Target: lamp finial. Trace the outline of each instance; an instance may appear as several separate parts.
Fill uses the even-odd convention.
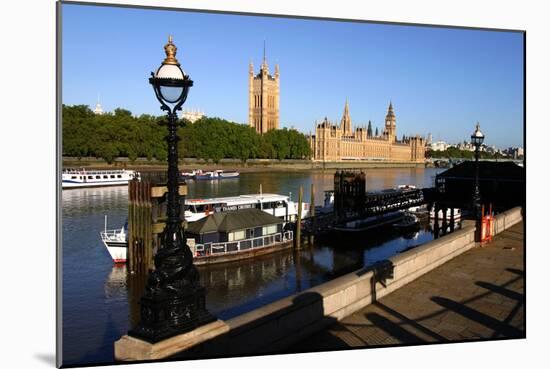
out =
[[[177,52],[177,47],[173,43],[173,39],[172,35],[169,35],[168,42],[164,47],[166,55],[165,59],[162,63],[163,65],[168,64],[175,65],[179,66],[180,65],[175,56]]]

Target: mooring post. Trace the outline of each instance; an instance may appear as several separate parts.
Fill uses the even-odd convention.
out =
[[[302,209],[302,202],[303,190],[303,186],[300,186],[298,198],[298,211],[296,225],[295,246],[296,249],[300,249],[301,237],[301,231]]]
[[[438,203],[434,203],[435,207],[434,228],[434,238],[438,238],[439,236],[439,207]]]
[[[454,232],[455,224],[455,216],[454,207],[451,207],[450,209],[451,213],[450,226],[451,232]]]

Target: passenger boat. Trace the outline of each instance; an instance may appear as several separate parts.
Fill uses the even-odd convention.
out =
[[[253,194],[230,197],[203,199],[185,199],[185,220],[190,224],[215,213],[244,209],[258,209],[279,219],[283,227],[289,222],[296,221],[298,210],[298,204],[294,202],[287,196],[275,194]],[[105,230],[100,232],[101,238],[110,255],[115,263],[125,262],[128,245],[127,223],[119,229],[107,230],[107,218],[105,218]],[[308,217],[309,212],[309,203],[302,203],[302,218]],[[288,241],[289,235],[284,232],[274,238],[277,239]],[[267,244],[264,239],[263,243]]]
[[[191,222],[199,220],[213,213],[234,210],[250,208],[256,208],[275,216],[281,219],[285,222],[295,222],[298,212],[298,204],[292,201],[288,196],[276,194],[261,194],[240,195],[238,196],[203,199],[185,199],[185,220]],[[308,217],[309,212],[309,203],[302,203],[302,218]]]
[[[383,226],[387,226],[391,225],[400,221],[405,217],[405,213],[400,211],[395,211],[360,219],[354,220],[332,226],[331,229],[338,232],[348,233],[352,233],[363,232],[375,229]]]
[[[104,231],[100,232],[101,239],[114,262],[117,263],[122,263],[126,262],[128,245],[127,237],[128,225],[127,221],[124,226],[119,229],[107,230],[107,216],[105,216],[105,224]]]
[[[62,173],[62,188],[74,188],[89,187],[108,186],[127,185],[129,181],[135,178],[139,178],[139,173],[135,171],[123,169],[121,170],[97,170],[75,169],[65,169]]]

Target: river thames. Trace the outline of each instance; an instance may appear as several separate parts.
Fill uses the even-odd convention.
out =
[[[128,331],[138,320],[138,302],[143,290],[143,278],[127,274],[125,265],[114,265],[100,238],[99,232],[104,229],[104,216],[108,216],[108,229],[122,227],[127,218],[128,198],[127,186],[117,187],[62,190],[62,253],[63,257],[62,286],[63,365],[113,363],[113,343]],[[363,239],[358,239],[343,247],[329,240],[319,241],[312,247],[305,247],[299,251],[289,250],[257,258],[227,264],[199,267],[201,280],[207,291],[206,301],[208,310],[221,319],[227,319],[319,284],[351,271],[387,258],[408,248],[417,246],[434,239],[427,226],[416,232],[408,235],[380,234]],[[214,197],[258,193],[261,183],[263,193],[275,193],[289,195],[296,201],[300,185],[304,187],[304,201],[309,202],[311,183],[314,183],[316,204],[322,206],[324,190],[333,190],[333,171],[304,171],[300,172],[262,172],[242,173],[240,178],[220,181],[188,181],[188,198]],[[435,175],[442,169],[428,168],[388,168],[384,169],[366,169],[367,191],[392,188],[402,184],[411,184],[420,187],[432,187]]]

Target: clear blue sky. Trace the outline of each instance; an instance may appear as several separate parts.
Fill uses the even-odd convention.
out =
[[[107,112],[121,106],[137,115],[144,113],[156,115],[162,114],[148,81],[149,76],[160,64],[164,57],[163,46],[171,33],[178,48],[177,59],[195,82],[184,108],[201,108],[207,115],[248,123],[248,65],[251,60],[257,71],[261,62],[264,39],[267,45],[267,58],[271,72],[276,62],[280,65],[281,81],[280,116],[282,127],[294,127],[305,133],[314,130],[314,122],[326,116],[333,120],[341,118],[346,97],[348,98],[353,126],[365,125],[370,118],[375,127],[382,127],[388,103],[392,100],[396,114],[398,136],[432,133],[434,140],[442,139],[452,143],[468,139],[478,120],[487,138],[485,143],[503,148],[523,145],[523,37],[522,33],[406,26],[201,13],[63,4],[62,76],[63,104],[88,104],[93,110],[99,92],[102,105]]]

